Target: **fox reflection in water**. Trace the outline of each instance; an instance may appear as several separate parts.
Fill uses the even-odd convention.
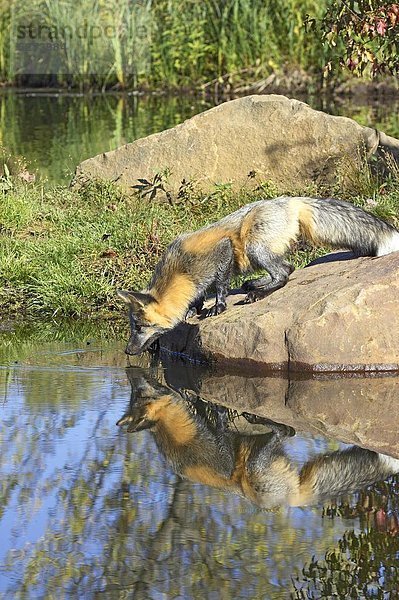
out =
[[[190,399],[158,383],[156,379],[132,369],[128,369],[132,392],[129,410],[116,425],[127,425],[127,432],[151,431],[160,450],[177,474],[186,479],[238,494],[263,509],[276,507],[280,505],[303,506],[334,498],[346,493],[352,493],[399,471],[399,460],[354,446],[348,449],[318,456],[304,465],[300,472],[285,453],[283,440],[295,433],[291,428],[260,417],[246,413],[242,414],[252,431],[239,431],[235,425],[234,412],[226,408],[204,402],[198,398]],[[266,433],[252,432],[259,424],[270,430]]]

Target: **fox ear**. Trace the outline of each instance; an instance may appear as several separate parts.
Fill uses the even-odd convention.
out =
[[[136,301],[134,296],[133,293],[129,292],[130,291],[120,290],[118,288],[117,293],[117,295],[127,304],[129,305]]]
[[[155,299],[149,294],[144,293],[140,292],[133,292],[121,290],[117,290],[118,296],[127,304],[137,311],[142,310],[147,305]]]

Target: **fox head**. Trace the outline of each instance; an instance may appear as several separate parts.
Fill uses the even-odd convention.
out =
[[[170,390],[162,385],[157,381],[148,377],[148,375],[143,376],[136,368],[128,368],[127,373],[132,389],[130,404],[128,412],[116,423],[119,426],[127,425],[127,432],[136,432],[144,430],[155,430],[159,421],[164,420],[172,403],[173,399]]]
[[[150,416],[151,401],[147,401],[136,406],[132,409],[117,422],[117,426],[127,425],[127,432],[131,433],[151,429],[155,427],[157,422],[155,419]]]
[[[172,328],[174,323],[162,313],[161,308],[157,300],[150,293],[140,292],[133,292],[118,290],[118,296],[129,306],[129,314],[131,333],[125,352],[130,355],[136,355],[141,353],[148,349],[161,335]]]

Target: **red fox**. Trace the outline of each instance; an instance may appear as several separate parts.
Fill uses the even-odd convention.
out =
[[[301,236],[315,244],[326,244],[332,247],[350,249],[360,256],[379,256],[399,250],[399,233],[393,226],[346,201],[284,196],[273,200],[261,200],[247,205],[217,222],[190,233],[182,234],[171,243],[157,265],[147,290],[140,292],[118,291],[118,295],[129,305],[130,313],[131,336],[126,349],[127,354],[140,354],[164,333],[174,327],[193,311],[201,312],[206,291],[213,284],[216,288],[216,300],[214,305],[203,316],[215,316],[226,310],[226,300],[232,276],[264,269],[268,272],[268,276],[245,282],[243,288],[247,291],[246,302],[254,302],[285,285],[294,268],[284,258],[292,243]]]
[[[313,504],[345,494],[354,492],[366,486],[383,479],[399,471],[399,460],[357,447],[322,455],[304,465],[300,471],[290,460],[284,449],[283,440],[295,432],[289,427],[254,415],[242,414],[249,423],[265,425],[272,432],[251,434],[239,432],[229,417],[229,409],[205,403],[198,397],[192,402],[145,376],[135,373],[138,369],[127,369],[132,389],[129,412],[118,421],[117,425],[127,425],[127,432],[136,432],[147,429],[151,431],[159,449],[177,474],[186,479],[240,495],[261,508],[273,508],[279,505],[301,506]]]

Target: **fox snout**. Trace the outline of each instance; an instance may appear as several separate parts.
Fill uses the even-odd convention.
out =
[[[125,353],[128,355],[135,355],[140,354],[143,350],[141,346],[133,342],[133,344],[130,339],[125,349]]]
[[[125,353],[129,355],[137,355],[149,349],[159,338],[164,332],[164,330],[156,330],[155,332],[153,327],[151,331],[149,328],[143,328],[142,333],[134,332],[131,336],[125,349]],[[144,330],[148,329],[148,331]]]

